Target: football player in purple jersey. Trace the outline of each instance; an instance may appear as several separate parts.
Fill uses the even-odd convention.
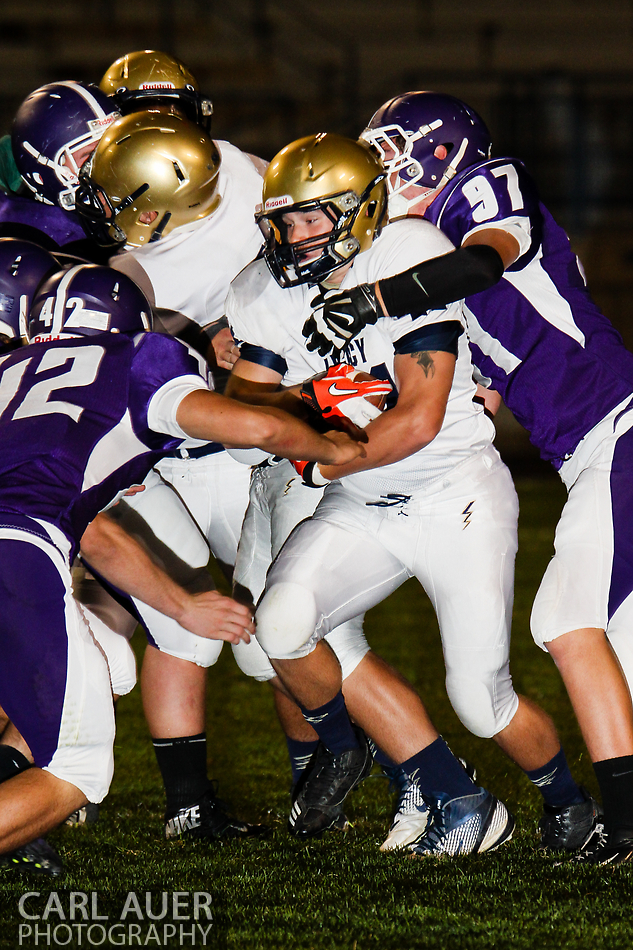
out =
[[[417,91],[393,98],[377,111],[362,136],[382,157],[388,172],[391,217],[422,216],[442,229],[458,249],[376,285],[356,288],[346,294],[326,295],[305,327],[311,345],[325,352],[345,346],[361,327],[384,315],[398,316],[464,297],[472,359],[494,401],[502,399],[528,431],[532,442],[561,475],[569,494],[556,531],[555,555],[547,569],[533,607],[531,623],[534,640],[552,656],[564,680],[593,763],[603,800],[604,822],[598,823],[576,858],[594,864],[616,864],[633,859],[633,718],[630,689],[633,684],[633,556],[630,549],[631,465],[633,454],[633,356],[586,291],[583,272],[564,232],[540,201],[534,183],[518,159],[490,157],[491,139],[483,120],[471,108],[450,96]],[[574,812],[582,802],[545,814],[544,834],[554,842],[564,840]],[[555,762],[548,770],[555,781]]]
[[[12,153],[27,194],[0,194],[0,236],[11,236],[33,241],[53,251],[61,250],[98,263],[107,263],[107,254],[88,238],[74,209],[74,197],[78,182],[78,173],[106,129],[119,114],[113,102],[95,86],[80,82],[68,81],[48,84],[37,89],[26,98],[17,111],[12,127],[11,140]]]
[[[36,765],[0,784],[0,853],[10,852],[55,826],[77,807],[104,798],[111,778],[114,725],[110,680],[105,660],[93,641],[71,591],[70,562],[89,523],[129,485],[139,483],[155,460],[171,449],[215,439],[237,446],[259,445],[267,451],[337,464],[362,453],[362,446],[340,432],[322,435],[282,411],[247,407],[208,390],[207,375],[196,355],[171,337],[149,333],[151,316],[147,301],[129,278],[109,269],[84,264],[49,278],[37,296],[29,324],[30,345],[7,355],[0,368],[0,435],[4,447],[0,464],[0,582],[3,610],[0,620],[0,704],[29,745]],[[225,618],[209,618],[208,604],[221,596],[210,592],[191,597],[172,614],[196,634],[233,641],[248,640],[253,628],[249,612],[225,597]],[[113,583],[138,593],[137,577],[121,576],[108,564],[98,565]]]
[[[0,354],[9,352],[26,342],[28,312],[38,288],[47,277],[60,270],[60,263],[51,253],[28,241],[0,237]],[[120,527],[104,515],[99,515],[91,523],[81,539],[82,555],[94,564],[125,571],[145,585],[153,607],[157,609],[163,604],[166,612],[182,611],[187,602],[187,594],[157,567],[143,548]],[[110,671],[112,690],[115,698],[130,691],[136,682],[135,660],[122,629],[120,616],[112,613],[119,606],[113,601],[104,602],[104,595],[94,591],[84,578],[78,591],[79,572],[73,568],[74,591],[93,634],[105,653]],[[3,713],[0,731],[0,783],[32,766],[33,758],[29,748],[13,723]],[[8,865],[55,876],[62,872],[62,864],[58,854],[44,839],[38,838],[11,853]],[[77,810],[65,820],[66,825],[95,821],[99,806],[93,805]],[[234,826],[252,834],[262,828],[232,819]],[[137,620],[132,619],[131,635]],[[129,616],[122,607],[120,613]],[[217,606],[223,606],[220,597]]]

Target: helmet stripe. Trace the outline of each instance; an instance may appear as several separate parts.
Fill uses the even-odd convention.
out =
[[[53,315],[53,320],[50,333],[53,338],[62,332],[67,296],[68,286],[74,276],[84,265],[77,265],[73,267],[64,275],[59,284],[55,296],[55,303]]]
[[[107,114],[98,101],[89,91],[73,81],[62,81],[57,83],[57,85],[64,86],[72,89],[86,101],[92,108],[97,118],[105,118]],[[112,111],[115,111],[114,105]]]

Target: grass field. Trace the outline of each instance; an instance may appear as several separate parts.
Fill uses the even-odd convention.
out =
[[[152,892],[157,914],[163,893],[204,891],[212,894],[214,919],[205,945],[220,948],[345,948],[360,950],[372,948],[498,948],[624,948],[633,948],[633,866],[607,870],[561,866],[537,853],[535,828],[540,812],[540,795],[491,743],[467,735],[447,702],[437,624],[425,596],[415,582],[410,582],[367,617],[368,641],[416,685],[452,749],[477,764],[480,780],[508,803],[519,823],[513,841],[494,854],[435,862],[381,854],[377,848],[389,825],[393,801],[384,778],[374,773],[345,805],[354,828],[346,834],[334,833],[305,846],[286,835],[289,771],[268,688],[247,680],[237,670],[227,649],[209,677],[209,732],[213,774],[220,777],[220,792],[241,816],[268,821],[275,832],[265,843],[242,842],[213,846],[167,843],[161,838],[163,802],[158,772],[142,715],[138,689],[119,703],[115,783],[94,829],[57,831],[50,837],[63,854],[68,871],[61,882],[6,872],[0,876],[0,948],[20,947],[18,899],[27,891],[40,891],[25,907],[41,915],[49,891],[56,891],[67,917],[69,892],[97,892],[98,914],[110,917],[103,927],[117,923],[129,891],[135,891],[144,907],[145,892]],[[554,525],[563,500],[563,489],[556,478],[518,478],[521,521],[513,642],[513,671],[517,688],[542,704],[556,720],[574,774],[596,794],[593,773],[557,672],[548,657],[533,645],[529,632],[529,609],[540,578],[550,556]],[[148,919],[140,924],[138,941],[130,938],[127,924],[138,922],[134,913],[102,943],[101,930],[60,930],[55,944],[52,931],[62,918],[51,913],[51,943],[46,940],[46,921],[27,922],[40,928],[38,942],[23,929],[22,946],[192,946],[191,921],[185,923],[182,940],[171,908],[152,931]],[[202,934],[197,931],[194,946],[204,946]]]

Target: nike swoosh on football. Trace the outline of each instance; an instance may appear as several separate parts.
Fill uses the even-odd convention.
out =
[[[336,383],[332,383],[329,388],[329,393],[334,396],[345,395],[354,395],[359,391],[355,388],[350,390],[344,389],[339,389]]]

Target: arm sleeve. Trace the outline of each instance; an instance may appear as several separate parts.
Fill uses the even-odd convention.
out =
[[[504,274],[503,262],[497,251],[486,245],[471,245],[423,262],[394,277],[379,281],[378,285],[388,314],[395,317],[441,308],[449,303],[486,290],[495,285]]]

